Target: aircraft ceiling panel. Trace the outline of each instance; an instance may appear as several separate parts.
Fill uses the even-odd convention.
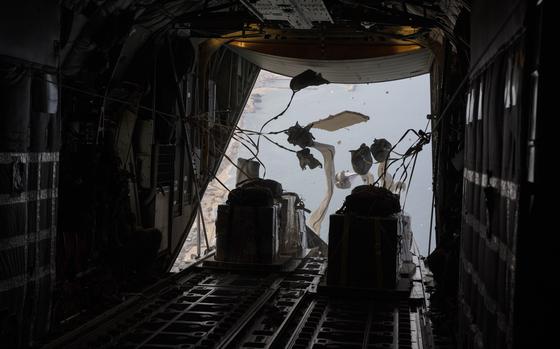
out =
[[[424,74],[429,72],[433,56],[432,52],[428,49],[422,48],[409,52],[374,58],[345,60],[315,60],[276,56],[262,53],[229,45],[229,48],[261,68],[279,74],[292,77],[308,69],[321,73],[323,77],[333,83],[349,83],[347,84],[381,82],[407,78]]]

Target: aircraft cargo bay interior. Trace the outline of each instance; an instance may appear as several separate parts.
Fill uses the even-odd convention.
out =
[[[552,242],[555,204],[551,203],[553,130],[546,93],[552,53],[543,36],[552,12],[547,0],[94,0],[24,0],[0,3],[0,348],[414,348],[541,348],[554,346],[554,321],[549,320],[558,310],[555,272],[557,244]]]

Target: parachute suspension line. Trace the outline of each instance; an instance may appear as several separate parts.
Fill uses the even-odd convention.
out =
[[[257,138],[256,151],[257,156],[258,155],[260,148],[259,150],[260,142],[260,136],[261,136],[264,129],[269,123],[277,119],[281,116],[287,111],[290,106],[297,91],[293,90],[292,89],[292,94],[287,105],[286,105],[285,109],[275,116],[266,121],[261,127]],[[254,157],[248,160],[252,160],[256,157]]]

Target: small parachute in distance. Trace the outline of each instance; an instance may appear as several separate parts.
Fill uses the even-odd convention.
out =
[[[288,138],[288,142],[293,145],[296,145],[304,149],[307,147],[312,146],[314,142],[314,136],[308,131],[311,127],[310,125],[304,126],[306,127],[301,127],[297,121],[296,125],[292,126],[287,130]]]
[[[310,149],[309,148],[305,148],[302,150],[297,152],[296,154],[300,164],[301,169],[304,170],[309,166],[310,169],[314,169],[317,167],[321,167],[322,169],[322,164],[310,153]]]
[[[353,169],[355,172],[361,175],[366,175],[369,171],[372,166],[373,162],[372,156],[369,147],[363,142],[358,149],[354,150],[350,150],[351,154],[351,161]]]
[[[321,74],[310,69],[309,69],[293,77],[290,82],[290,87],[294,93],[299,91],[307,87],[312,86],[317,86],[330,83],[329,81],[323,78]]]
[[[372,154],[374,159],[379,162],[382,162],[387,160],[390,154],[392,147],[391,143],[386,140],[387,139],[382,138],[380,139],[375,139],[370,148],[371,154]]]
[[[335,184],[337,188],[342,189],[347,189],[351,188],[352,182],[351,184],[351,179],[352,179],[357,176],[358,176],[358,174],[353,172],[347,171],[341,171],[335,174]]]

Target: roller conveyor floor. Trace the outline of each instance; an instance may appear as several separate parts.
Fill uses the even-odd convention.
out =
[[[290,272],[227,271],[207,268],[197,265],[169,277],[145,292],[134,297],[70,333],[50,343],[47,347],[86,348],[330,348],[423,348],[428,347],[429,330],[425,320],[425,303],[408,297],[399,297],[378,299],[373,295],[365,297],[348,294],[329,295],[321,291],[326,267],[326,259],[317,257],[302,258],[296,269]]]

